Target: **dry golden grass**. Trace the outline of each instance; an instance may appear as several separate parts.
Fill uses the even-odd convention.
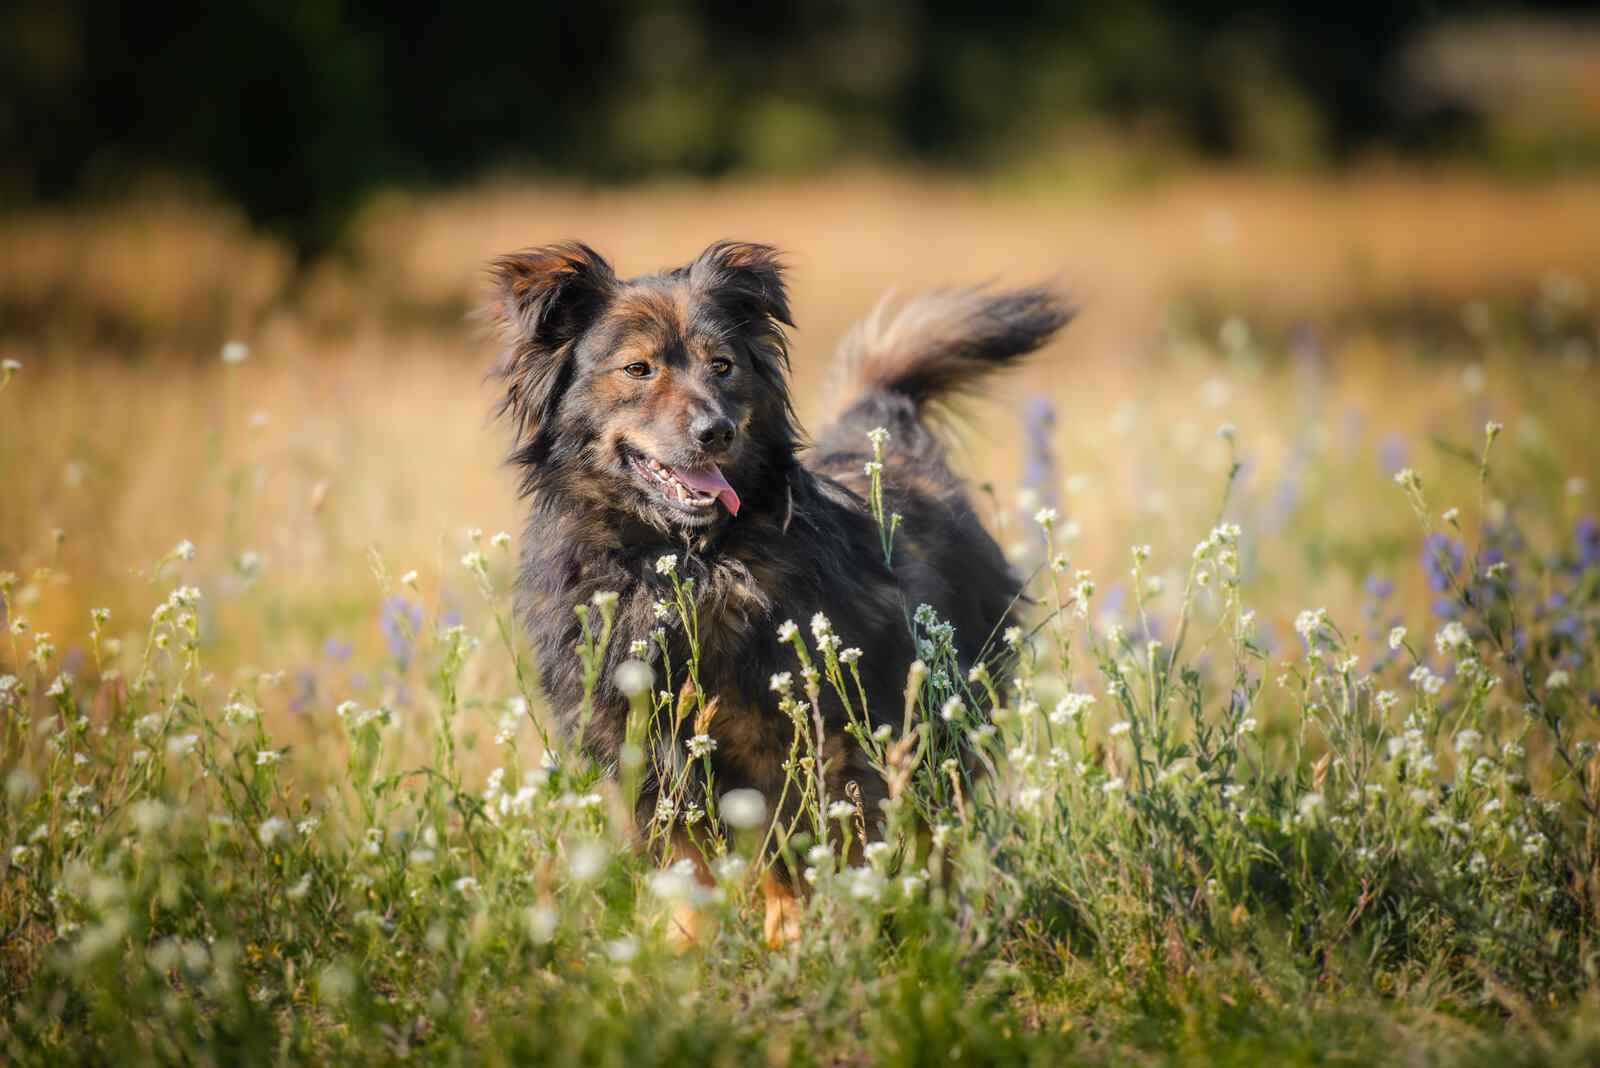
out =
[[[139,573],[182,537],[194,540],[213,574],[247,549],[263,554],[274,604],[242,607],[224,630],[249,656],[294,658],[323,635],[348,634],[371,609],[370,547],[397,573],[413,567],[465,596],[456,561],[462,528],[515,529],[518,513],[483,373],[491,349],[469,312],[491,254],[557,237],[585,238],[630,273],[679,262],[721,235],[767,240],[789,250],[797,316],[796,379],[802,414],[816,426],[829,409],[820,388],[835,338],[885,292],[959,281],[1059,276],[1084,309],[1065,340],[975,410],[962,463],[995,488],[1011,518],[1021,459],[1020,408],[1036,392],[1058,404],[1059,475],[1084,473],[1087,488],[1062,506],[1083,528],[1076,563],[1121,576],[1129,541],[1151,542],[1175,567],[1211,521],[1229,457],[1212,431],[1231,420],[1250,465],[1236,508],[1246,525],[1266,515],[1287,480],[1303,500],[1296,539],[1262,537],[1262,561],[1286,593],[1279,619],[1310,603],[1351,606],[1361,573],[1386,561],[1340,555],[1354,532],[1392,531],[1397,554],[1413,526],[1374,458],[1378,440],[1393,433],[1409,441],[1411,461],[1474,505],[1470,476],[1428,449],[1429,434],[1470,446],[1485,417],[1499,417],[1563,471],[1594,474],[1592,369],[1580,346],[1534,365],[1520,334],[1465,335],[1454,325],[1463,302],[1486,298],[1504,319],[1525,318],[1541,279],[1554,270],[1590,289],[1600,280],[1600,198],[1587,180],[1519,187],[1461,175],[1375,170],[1344,179],[1204,173],[1119,195],[1062,194],[1040,184],[977,184],[861,173],[781,183],[667,185],[620,192],[509,183],[425,197],[396,195],[371,206],[345,254],[292,281],[287,253],[219,210],[173,204],[17,220],[0,229],[0,300],[23,372],[0,399],[0,567],[24,571],[50,563],[108,601],[120,620],[140,620],[156,592]],[[1268,326],[1331,324],[1316,364],[1283,358],[1280,340],[1220,350],[1214,318],[1188,332],[1166,333],[1170,310],[1180,301]],[[89,608],[66,595],[42,598],[36,625],[75,635]],[[1427,351],[1382,317],[1397,312],[1443,323],[1452,339]],[[231,335],[251,343],[251,359],[229,370],[216,359],[216,344]],[[1482,365],[1482,386],[1462,382],[1466,364]]]

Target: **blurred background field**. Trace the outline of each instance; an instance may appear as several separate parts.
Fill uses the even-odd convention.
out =
[[[5,351],[25,365],[7,394],[0,545],[11,568],[57,567],[131,620],[152,591],[138,573],[183,537],[195,541],[207,574],[235,572],[242,553],[270,579],[274,611],[263,613],[240,582],[242,605],[221,629],[254,657],[311,668],[324,641],[380,642],[366,553],[376,547],[396,573],[418,567],[443,598],[465,599],[471,582],[455,565],[466,527],[517,530],[518,510],[484,373],[494,350],[474,312],[487,259],[501,250],[578,234],[634,273],[681,261],[723,234],[771,241],[788,251],[796,302],[795,375],[802,416],[817,428],[830,412],[826,373],[838,335],[885,295],[957,281],[1058,277],[1082,310],[1062,341],[967,412],[963,467],[993,488],[992,518],[1016,520],[1041,496],[1080,526],[1074,562],[1115,576],[1134,541],[1179,553],[1209,527],[1229,455],[1215,429],[1234,423],[1246,469],[1229,514],[1254,531],[1263,581],[1289,598],[1271,610],[1278,632],[1306,604],[1356,607],[1366,578],[1416,571],[1412,519],[1388,477],[1408,464],[1449,485],[1455,503],[1476,505],[1470,453],[1486,417],[1507,422],[1518,463],[1571,480],[1573,516],[1593,509],[1595,349],[1593,287],[1600,282],[1600,196],[1585,177],[1512,184],[1478,175],[1385,165],[1337,175],[1287,176],[1235,168],[1199,170],[1130,192],[1070,192],[998,178],[963,180],[876,171],[807,179],[680,182],[617,190],[508,180],[449,192],[386,196],[353,223],[349,252],[295,271],[293,252],[221,207],[169,201],[34,213],[9,223],[4,240]],[[87,604],[48,597],[35,622],[66,635],[83,628]],[[229,340],[248,345],[248,359],[228,366],[219,355]],[[1037,425],[1041,398],[1054,409],[1051,428]]]

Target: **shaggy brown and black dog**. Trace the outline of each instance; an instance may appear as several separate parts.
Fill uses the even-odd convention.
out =
[[[753,787],[772,801],[780,794],[794,729],[768,686],[772,675],[797,666],[777,635],[780,623],[826,614],[843,644],[866,651],[859,665],[872,718],[898,724],[913,647],[908,615],[924,603],[955,626],[959,652],[969,665],[1007,622],[1020,589],[926,422],[927,407],[1043,345],[1069,317],[1048,289],[956,289],[917,298],[887,324],[872,321],[855,330],[840,357],[851,395],[843,414],[807,450],[790,402],[786,328],[792,325],[782,266],[774,248],[722,241],[680,268],[623,280],[599,254],[581,243],[554,245],[508,254],[493,263],[493,312],[507,344],[498,369],[530,514],[521,550],[518,608],[535,644],[543,688],[571,731],[583,691],[575,608],[600,591],[617,591],[616,626],[583,743],[599,761],[613,762],[622,744],[629,705],[610,680],[635,641],[659,626],[653,605],[673,592],[655,562],[676,553],[679,575],[694,579],[700,648],[699,683],[718,708],[708,731],[718,744],[711,757],[719,790]],[[884,788],[846,731],[843,707],[824,696],[828,796],[842,798],[853,781],[871,819]],[[903,516],[887,566],[879,529],[867,506],[868,430],[889,430],[882,474],[885,510]],[[683,766],[685,737],[672,736],[657,757],[668,768]],[[673,628],[671,664],[681,674],[687,659],[681,628]],[[640,824],[656,809],[655,783],[645,784]],[[655,686],[676,694],[684,680],[656,678]]]

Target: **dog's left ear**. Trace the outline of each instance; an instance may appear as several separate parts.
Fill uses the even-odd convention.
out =
[[[735,317],[758,356],[771,360],[775,365],[770,369],[777,374],[787,369],[787,339],[783,328],[793,326],[783,266],[778,249],[763,244],[720,240],[708,247],[689,267],[689,280],[699,289]]]

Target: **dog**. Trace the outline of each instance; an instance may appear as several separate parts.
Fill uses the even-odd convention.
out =
[[[763,244],[721,240],[683,266],[624,280],[594,249],[576,242],[507,253],[491,263],[489,312],[505,345],[494,371],[504,391],[499,410],[513,430],[511,457],[530,510],[519,556],[515,605],[535,650],[541,685],[563,727],[600,763],[616,767],[629,725],[629,700],[613,681],[617,668],[644,648],[655,671],[657,756],[641,788],[637,818],[646,827],[657,813],[663,781],[685,768],[691,725],[669,699],[686,685],[688,639],[682,626],[663,626],[658,602],[674,600],[673,578],[693,581],[700,687],[716,788],[758,790],[770,804],[781,796],[796,727],[771,689],[773,675],[797,668],[794,651],[779,640],[780,624],[826,616],[841,644],[866,650],[857,663],[870,723],[900,724],[914,645],[909,615],[924,604],[950,625],[965,669],[1010,621],[1022,589],[948,462],[934,417],[940,404],[1041,347],[1071,318],[1061,298],[1047,287],[950,289],[913,298],[892,320],[875,316],[846,337],[837,364],[849,403],[810,447],[796,419],[788,383],[791,310],[780,253]],[[820,705],[824,778],[829,798],[857,797],[858,810],[875,816],[886,789],[846,727],[846,711],[825,686]],[[574,608],[615,592],[614,625],[589,702],[576,646],[583,632]],[[882,514],[899,515],[886,563],[883,531],[869,504],[872,430],[887,430],[881,461]],[[791,923],[792,892],[780,877],[768,880],[768,938],[782,939]]]

